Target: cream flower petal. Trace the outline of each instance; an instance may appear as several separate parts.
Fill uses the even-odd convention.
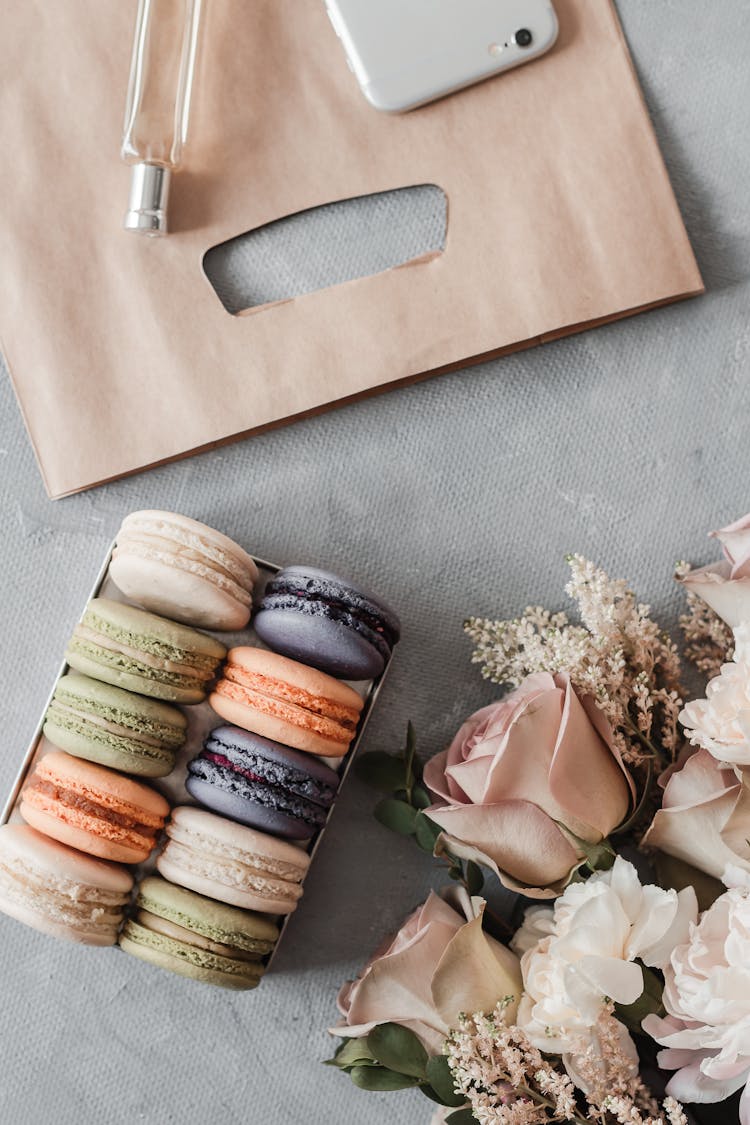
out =
[[[650,945],[641,945],[638,955],[647,966],[663,969],[669,962],[674,949],[688,941],[691,928],[697,920],[699,911],[696,893],[693,887],[689,886],[678,892],[676,908],[670,926],[660,937],[656,937]]]
[[[626,1005],[635,1003],[643,991],[643,976],[641,968],[633,963],[614,958],[587,956],[566,968],[564,979],[568,995],[583,1015],[595,1022],[600,1011],[605,997]]]
[[[694,1063],[677,1071],[669,1081],[666,1088],[667,1093],[681,1102],[712,1103],[724,1100],[744,1086],[747,1079],[747,1072],[723,1082],[707,1078],[701,1069],[701,1063]]]

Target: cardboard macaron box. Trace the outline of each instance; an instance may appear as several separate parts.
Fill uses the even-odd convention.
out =
[[[79,622],[72,629],[61,671],[0,819],[0,911],[51,936],[94,946],[114,946],[165,970],[231,989],[251,989],[258,983],[303,892],[305,874],[399,638],[399,619],[378,597],[327,571],[307,566],[278,567],[255,558],[219,531],[175,513],[143,510],[126,517]]]

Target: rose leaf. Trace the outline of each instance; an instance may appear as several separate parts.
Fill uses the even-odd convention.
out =
[[[421,811],[416,815],[415,828],[416,841],[419,847],[430,855],[433,855],[435,844],[442,831],[440,827]]]
[[[364,755],[355,762],[355,771],[358,777],[367,785],[381,792],[388,793],[403,789],[405,785],[405,765],[403,759],[389,754],[383,751],[374,751]]]
[[[411,835],[415,834],[418,811],[406,802],[392,798],[386,798],[378,803],[374,811],[375,818],[382,824],[393,831],[403,835]]]
[[[425,1079],[428,1058],[426,1050],[416,1035],[407,1028],[395,1023],[387,1023],[376,1026],[367,1036],[367,1044],[374,1057],[384,1066],[401,1074],[420,1079]]]
[[[377,1065],[375,1058],[368,1047],[366,1038],[345,1039],[336,1051],[333,1058],[325,1061],[324,1065],[334,1066],[343,1069],[359,1065],[368,1066]]]
[[[350,1071],[350,1076],[355,1085],[364,1090],[379,1091],[395,1091],[405,1089],[419,1085],[418,1079],[380,1067],[356,1066]]]
[[[416,783],[412,791],[412,802],[418,809],[426,809],[433,803],[430,795],[422,783]]]
[[[427,1064],[427,1078],[432,1089],[438,1094],[441,1104],[451,1107],[459,1107],[465,1104],[465,1096],[455,1091],[454,1078],[445,1055],[430,1057]]]

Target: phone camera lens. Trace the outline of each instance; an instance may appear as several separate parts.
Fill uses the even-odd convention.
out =
[[[514,37],[515,44],[520,47],[525,48],[531,45],[533,37],[531,31],[526,28],[522,28],[517,30]]]

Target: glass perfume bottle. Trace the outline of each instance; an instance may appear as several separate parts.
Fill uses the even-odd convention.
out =
[[[187,137],[190,105],[200,22],[201,0],[139,0],[129,82],[121,156],[132,168],[130,199],[124,222],[125,229],[152,236],[167,234],[167,206],[171,172],[179,167]]]

